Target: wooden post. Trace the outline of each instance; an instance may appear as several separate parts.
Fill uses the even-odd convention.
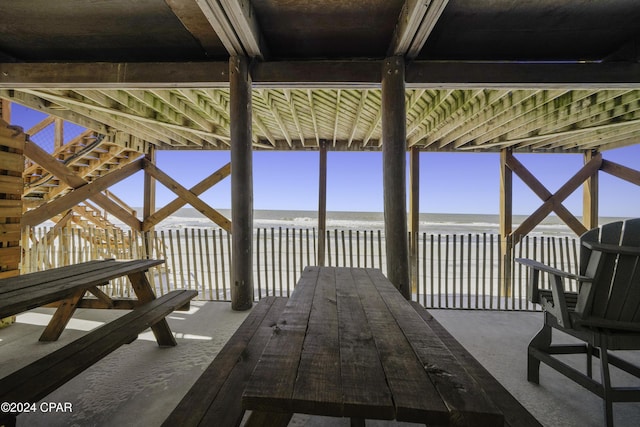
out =
[[[64,145],[64,122],[63,120],[59,118],[55,118],[54,121],[54,146],[56,150]]]
[[[320,140],[319,161],[319,197],[318,220],[318,237],[317,260],[319,266],[325,266],[326,238],[326,198],[327,176],[327,145],[325,140]]]
[[[8,124],[12,123],[11,122],[11,105],[10,101],[3,99],[1,100],[0,101],[0,119],[4,121]]]
[[[598,227],[599,204],[598,195],[598,188],[599,176],[597,172],[585,181],[583,188],[583,225],[588,229],[592,229]],[[584,154],[584,162],[585,164],[589,163],[592,159],[598,155],[598,150],[587,150]]]
[[[512,249],[514,240],[512,234],[512,198],[513,194],[512,177],[513,173],[507,165],[508,158],[512,156],[512,149],[502,149],[500,153],[500,227],[499,231],[501,240],[500,245],[501,267],[500,284],[499,288],[501,297],[510,295],[511,287],[511,279]],[[516,235],[516,239],[520,238]]]
[[[155,212],[156,202],[156,181],[145,169],[144,178],[143,211],[143,222]],[[148,236],[153,233],[153,228],[143,233],[142,234],[146,257],[150,259],[153,246],[153,242]],[[150,145],[148,153],[145,156],[148,161],[154,165],[156,164],[156,151],[154,146]]]
[[[232,269],[231,304],[233,310],[246,310],[252,307],[253,297],[253,201],[252,156],[251,79],[249,73],[249,62],[246,57],[232,56],[229,61],[230,105],[231,169],[232,243]]]
[[[412,292],[417,292],[418,284],[418,253],[419,231],[419,188],[420,166],[419,158],[420,152],[417,147],[412,147],[410,151],[410,185],[409,206],[410,218],[409,222],[410,242],[410,248],[411,284]]]
[[[382,117],[384,208],[387,274],[388,279],[396,286],[406,299],[411,299],[411,289],[409,277],[409,265],[407,235],[406,182],[406,116],[405,93],[405,67],[404,60],[401,56],[388,57],[383,62],[382,87]]]

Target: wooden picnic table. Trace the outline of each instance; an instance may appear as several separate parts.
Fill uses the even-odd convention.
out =
[[[118,261],[111,259],[77,264],[0,280],[0,318],[59,301],[58,307],[41,337],[41,341],[56,341],[88,291],[96,297],[89,306],[109,308],[130,308],[129,312],[120,317],[97,328],[69,343],[0,379],[0,401],[24,404],[34,404],[68,381],[123,345],[134,341],[142,331],[151,328],[159,346],[173,346],[177,344],[165,318],[175,310],[188,307],[190,300],[197,295],[197,291],[184,289],[171,291],[157,298],[146,276],[147,269],[165,262],[162,260],[144,260]],[[129,278],[137,298],[125,304],[118,304],[98,288],[107,284],[110,280],[124,276]],[[14,426],[21,411],[18,405],[0,413],[0,425]]]
[[[57,340],[75,311],[81,304],[86,293],[92,293],[103,307],[111,308],[116,306],[110,297],[100,290],[99,286],[108,284],[111,279],[128,276],[137,298],[134,305],[148,302],[155,299],[155,294],[145,274],[149,268],[164,263],[164,260],[149,259],[122,261],[107,259],[86,262],[13,277],[0,280],[0,318],[6,317],[59,301],[58,307],[39,340],[44,341],[53,341]],[[159,339],[160,345],[175,345],[175,340],[165,320],[153,325],[153,331]]]
[[[279,318],[274,331],[244,390],[242,401],[244,409],[253,411],[247,425],[286,425],[293,413],[300,413],[351,418],[353,423],[364,424],[364,419],[386,419],[440,425],[504,426],[504,415],[491,401],[481,387],[416,310],[377,269],[326,267],[307,267]]]

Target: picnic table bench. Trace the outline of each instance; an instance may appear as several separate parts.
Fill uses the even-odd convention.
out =
[[[290,298],[267,297],[259,302],[244,322],[178,405],[163,425],[202,426],[208,425],[239,426],[246,410],[252,411],[246,421],[245,426],[287,425],[293,413],[298,413],[351,418],[354,425],[363,425],[366,419],[393,419],[437,425],[504,426],[541,426],[533,416],[501,385],[419,304],[406,301],[379,270],[355,268],[307,267]]]
[[[156,298],[145,273],[150,267],[161,264],[164,260],[141,260],[125,261],[103,260],[89,262],[0,280],[0,317],[5,317],[54,302],[61,301],[41,337],[42,341],[57,340],[87,291],[95,295],[105,307],[115,306],[109,297],[97,287],[106,284],[112,279],[126,275],[131,281],[137,300],[132,311],[92,331],[80,338],[10,374],[0,380],[0,401],[21,404],[37,402],[54,390],[124,344],[134,341],[139,333],[151,327],[159,346],[176,346],[176,341],[165,319],[168,314],[177,309],[183,309],[198,292],[191,290],[177,290]],[[0,412],[0,425],[15,425],[16,412]]]

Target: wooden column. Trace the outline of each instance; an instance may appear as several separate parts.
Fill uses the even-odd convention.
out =
[[[512,178],[513,172],[507,165],[508,158],[512,156],[512,149],[502,149],[500,153],[500,225],[499,229],[500,237],[500,255],[501,259],[500,284],[500,295],[505,296],[510,295],[511,287],[511,272],[513,239],[512,234],[512,219],[513,215],[512,210],[512,199],[513,193]]]
[[[143,221],[147,220],[152,215],[155,213],[156,203],[156,181],[145,169],[144,178],[143,209]],[[152,239],[148,239],[149,234],[153,234],[153,228],[143,233],[144,245],[145,245],[147,258],[150,258],[151,252],[152,254],[153,243]],[[156,151],[154,146],[150,144],[149,150],[145,157],[148,161],[154,165],[156,164]]]
[[[232,271],[231,304],[233,310],[246,310],[252,307],[253,297],[253,189],[252,166],[252,150],[251,81],[249,73],[249,62],[247,58],[235,56],[229,59],[230,106],[231,166],[232,242]]]
[[[583,225],[588,229],[590,229],[598,227],[598,216],[599,214],[598,209],[599,205],[598,194],[598,190],[599,172],[597,172],[585,181],[583,188]],[[598,155],[598,150],[587,150],[584,154],[584,161],[585,165]]]
[[[388,278],[407,299],[411,299],[411,288],[409,278],[409,266],[407,233],[406,187],[406,117],[405,94],[405,68],[404,59],[398,56],[388,58],[383,61],[382,88],[382,117],[384,208],[386,251],[387,274]]]
[[[7,123],[11,123],[11,105],[10,101],[3,99],[1,100],[0,101],[0,119],[5,121]]]
[[[54,121],[54,146],[56,150],[64,145],[64,121],[60,118],[55,118]]]
[[[325,140],[320,140],[319,161],[319,196],[318,219],[318,236],[317,261],[319,266],[325,266],[326,240],[326,197],[327,175],[327,145]]]
[[[412,292],[416,292],[418,285],[418,253],[419,231],[419,194],[420,160],[420,150],[416,147],[412,147],[410,151],[410,184],[409,207],[409,213],[410,217],[409,222],[410,244],[410,262],[411,284]]]

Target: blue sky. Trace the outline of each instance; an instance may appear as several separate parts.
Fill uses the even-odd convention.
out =
[[[497,214],[499,210],[499,155],[495,153],[420,153],[420,211],[432,213],[470,213]],[[318,152],[276,152],[256,151],[253,158],[254,172],[254,209],[316,210],[318,206]],[[328,157],[327,208],[331,211],[383,211],[382,174],[382,154],[378,152],[330,152]],[[229,151],[157,151],[157,166],[188,189],[230,160]],[[581,168],[583,161],[582,154],[516,154],[517,158],[553,193]],[[640,187],[600,172],[600,216],[640,216]],[[142,206],[143,175],[141,171],[110,189],[132,207]],[[542,202],[527,186],[514,176],[514,214],[529,214],[536,210]],[[636,169],[640,169],[640,144],[634,146],[605,151],[603,158]],[[200,197],[214,208],[229,208],[231,203],[230,190],[230,178],[226,178]],[[14,104],[12,112],[12,122],[28,129],[45,116]],[[582,215],[582,191],[581,187],[566,200],[565,205],[573,214]],[[161,207],[176,197],[174,193],[159,184],[157,190],[157,208]],[[71,138],[78,130],[68,125],[65,129],[65,139]]]

